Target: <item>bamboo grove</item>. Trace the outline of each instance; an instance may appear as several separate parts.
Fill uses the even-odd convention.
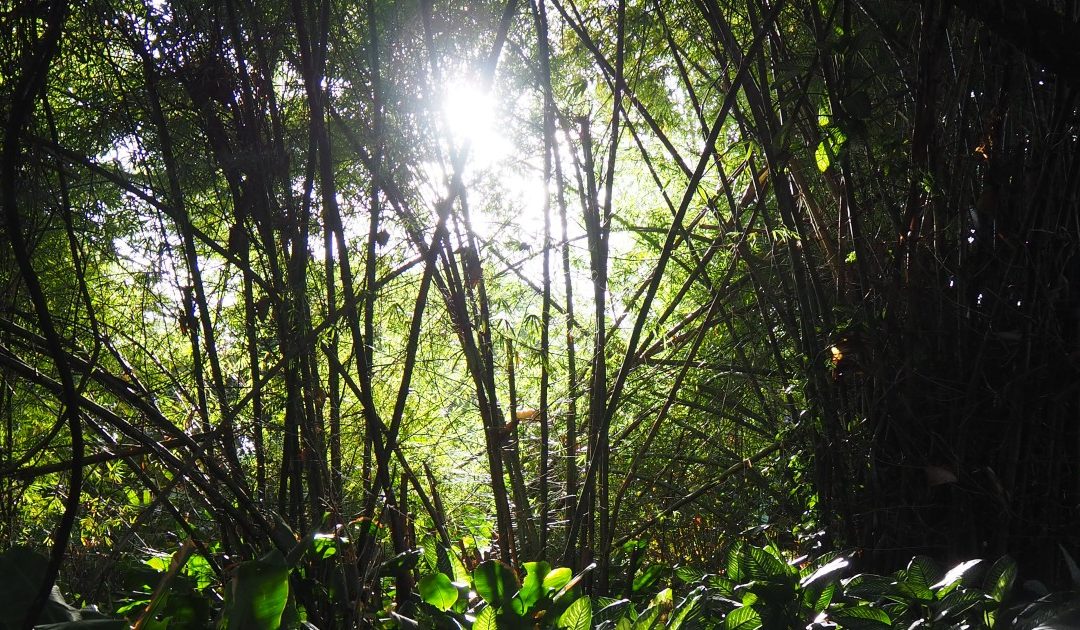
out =
[[[721,543],[754,527],[792,547],[818,542],[862,548],[868,567],[925,552],[944,557],[1011,552],[1028,568],[1052,570],[1058,542],[1075,548],[1080,489],[1077,374],[1080,298],[1077,3],[806,0],[260,1],[8,1],[0,10],[4,134],[0,180],[4,222],[0,348],[2,544],[33,543],[51,552],[41,603],[61,571],[72,590],[106,598],[111,572],[124,555],[186,542],[221,576],[225,558],[250,558],[316,530],[348,541],[329,570],[295,589],[318,627],[351,620],[380,587],[379,565],[425,544],[452,547],[468,535],[509,564],[543,559],[579,570],[595,562],[589,587],[606,594],[623,578],[620,550],[712,566]],[[449,85],[493,95],[495,128],[510,149],[486,166],[480,141],[455,131],[443,103]],[[413,572],[402,566],[392,576],[398,598],[413,591]]]

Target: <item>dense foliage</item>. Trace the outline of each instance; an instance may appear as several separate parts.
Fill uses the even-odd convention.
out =
[[[3,624],[46,622],[145,627],[347,627],[378,623],[440,627],[795,627],[1030,626],[1074,614],[1065,595],[1012,589],[1016,573],[1064,590],[1075,576],[1080,514],[1080,150],[1080,7],[1071,2],[795,0],[267,1],[25,0],[0,5],[0,108],[4,124],[0,161],[0,437],[0,545],[11,588]]]

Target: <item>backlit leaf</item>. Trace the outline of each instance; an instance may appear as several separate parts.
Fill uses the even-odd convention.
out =
[[[590,597],[582,597],[572,602],[559,618],[557,627],[561,629],[576,630],[590,630],[592,625],[592,607]]]
[[[458,599],[458,590],[444,573],[434,573],[426,576],[419,581],[417,587],[423,601],[444,612],[450,609]]]

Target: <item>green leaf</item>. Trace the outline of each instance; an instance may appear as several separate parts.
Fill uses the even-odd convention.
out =
[[[659,622],[661,611],[655,607],[650,607],[643,612],[640,617],[636,619],[632,629],[636,630],[653,630]]]
[[[801,586],[805,588],[813,584],[824,581],[833,580],[839,577],[839,572],[848,567],[850,563],[846,557],[837,557],[819,567],[812,573],[801,580]]]
[[[904,581],[896,584],[892,593],[900,595],[900,600],[910,602],[914,601],[926,603],[933,600],[933,593],[926,587],[916,582]]]
[[[706,578],[706,584],[719,595],[725,597],[732,597],[736,584],[733,580],[717,575],[711,575]]]
[[[517,600],[521,603],[521,608],[518,612],[524,614],[548,594],[544,584],[545,577],[551,572],[550,564],[543,561],[538,562],[527,562],[522,565],[526,571]]]
[[[875,599],[894,596],[896,592],[896,584],[890,579],[883,576],[872,574],[859,574],[849,580],[845,588],[845,595],[865,599]]]
[[[217,578],[215,572],[206,559],[202,555],[194,554],[189,557],[185,566],[184,571],[187,575],[194,577],[196,582],[196,589],[201,590],[208,588],[216,582]]]
[[[829,583],[811,602],[807,602],[813,610],[815,614],[823,612],[830,604],[837,590],[837,583]]]
[[[697,583],[705,579],[708,574],[706,572],[696,568],[688,566],[680,566],[675,569],[674,573],[677,578],[684,583],[689,585]]]
[[[952,588],[958,584],[968,570],[982,562],[980,559],[973,559],[959,564],[950,569],[941,580],[929,587],[935,591],[936,596],[940,598],[952,590]]]
[[[970,590],[954,590],[939,602],[935,605],[936,613],[934,616],[934,621],[941,621],[950,618],[955,621],[960,621],[962,615],[975,605],[981,602],[987,601],[988,597],[981,592]]]
[[[261,558],[241,563],[237,568],[230,587],[227,592],[226,616],[224,626],[225,630],[277,630],[281,625],[282,615],[289,597],[288,569],[280,552],[274,550]]]
[[[636,576],[632,585],[632,591],[636,593],[646,589],[653,585],[659,579],[666,569],[663,565],[653,565],[648,568]]]
[[[673,612],[667,626],[668,630],[677,630],[686,621],[697,615],[699,609],[698,604],[706,592],[705,587],[699,586],[689,593],[678,605]]]
[[[520,589],[520,584],[516,575],[512,568],[497,560],[490,560],[479,564],[472,574],[474,587],[477,593],[491,606],[498,608],[508,608],[514,596]]]
[[[856,606],[837,610],[829,614],[830,620],[837,622],[841,628],[852,628],[856,630],[877,630],[892,628],[892,621],[888,614],[879,608],[868,606]]]
[[[927,589],[933,584],[939,581],[941,574],[940,568],[934,560],[926,556],[916,556],[911,560],[905,573],[904,582]]]
[[[612,600],[607,598],[597,598],[594,605],[601,608],[593,615],[593,620],[596,625],[600,626],[606,622],[613,622],[618,619],[625,618],[625,613],[633,607],[629,599],[624,599]]]
[[[673,607],[673,593],[671,588],[665,588],[658,593],[652,600],[652,605],[662,609],[669,610]]]
[[[724,619],[724,630],[755,630],[762,627],[760,616],[757,611],[748,606],[744,606],[733,609]]]
[[[392,576],[400,570],[412,570],[423,556],[425,551],[421,548],[404,551],[403,552],[383,562],[379,567],[379,575],[387,577]]]
[[[749,578],[756,580],[773,580],[790,576],[789,567],[767,550],[749,545],[744,548],[748,557],[744,562],[745,570]]]
[[[563,588],[569,583],[573,576],[572,570],[567,567],[560,567],[552,570],[543,578],[542,584],[545,590],[552,591],[558,591]]]
[[[726,570],[727,578],[736,583],[744,581],[743,548],[743,543],[737,542],[728,549]]]
[[[338,540],[335,534],[316,533],[313,537],[312,545],[315,559],[327,559],[337,553],[337,544]]]
[[[16,546],[0,555],[0,574],[2,581],[0,588],[0,627],[21,628],[31,602],[36,595],[45,576],[48,561],[46,557],[28,548]],[[75,610],[65,602],[58,589],[54,587],[53,591],[38,619],[38,623],[57,623],[66,622],[76,619]]]
[[[4,586],[0,590],[0,622],[10,627],[21,627],[29,603],[36,594],[44,578],[48,561],[45,557],[25,547],[13,547],[0,556],[0,575],[4,575]]]
[[[472,630],[498,630],[495,611],[492,607],[488,606],[481,610],[477,615],[472,626]]]
[[[559,629],[578,630],[590,630],[592,623],[592,606],[590,598],[586,596],[575,600],[563,613],[559,618],[557,626]]]
[[[419,581],[418,590],[423,601],[444,612],[450,609],[458,599],[458,590],[444,573],[434,573],[426,576]]]
[[[831,165],[830,152],[826,144],[827,140],[822,140],[818,145],[815,151],[815,162],[819,171],[823,173],[828,170]]]
[[[984,581],[984,589],[988,596],[996,601],[1001,602],[1011,589],[1017,574],[1017,567],[1015,561],[1007,555],[998,559],[989,570]]]

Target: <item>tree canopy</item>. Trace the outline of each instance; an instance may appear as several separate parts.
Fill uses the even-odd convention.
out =
[[[283,582],[292,611],[320,628],[364,623],[418,595],[445,612],[457,601],[450,581],[469,575],[494,628],[520,588],[519,615],[562,587],[623,598],[646,590],[644,564],[694,566],[706,573],[823,549],[857,548],[860,567],[884,572],[921,553],[943,562],[1011,554],[1024,572],[1059,580],[1080,547],[1080,389],[1080,115],[1076,2],[719,0],[339,1],[43,0],[0,7],[0,108],[2,112],[0,292],[0,544],[34,546],[50,556],[30,590],[29,619],[48,609],[56,578],[82,601],[122,604],[124,566],[173,554],[205,590],[234,580],[221,610],[232,627],[276,627],[239,605],[245,591]],[[567,627],[590,627],[592,611],[567,602]],[[528,566],[525,583],[500,569]]]

